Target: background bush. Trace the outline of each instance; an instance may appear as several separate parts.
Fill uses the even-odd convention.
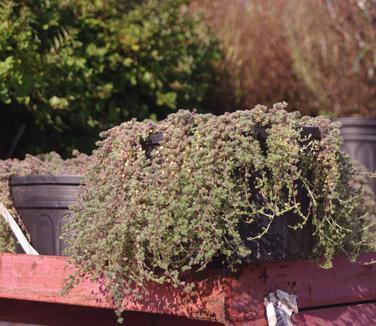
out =
[[[216,31],[224,47],[225,54],[222,69],[228,72],[229,77],[224,83],[224,89],[228,106],[250,108],[259,103],[268,104],[283,100],[289,102],[291,107],[300,108],[310,114],[324,114],[330,116],[346,116],[351,115],[376,116],[376,31],[375,27],[376,15],[375,0],[343,0],[339,1],[325,0],[251,0],[192,0],[192,10],[202,12],[210,26]]]
[[[215,40],[199,19],[188,12],[184,1],[177,0],[113,1],[61,0],[37,1],[15,0],[3,0],[0,5],[0,121],[5,128],[1,128],[0,156],[21,156],[27,152],[40,153],[53,149],[66,156],[75,148],[86,152],[91,150],[99,132],[132,117],[159,119],[178,107],[203,107],[210,99],[218,78],[215,67],[220,57],[220,51]]]
[[[194,108],[219,114],[237,108],[252,108],[256,103],[269,104],[284,100],[289,102],[291,108],[304,108],[304,113],[338,116],[353,115],[371,116],[376,114],[375,65],[375,31],[376,7],[373,0],[314,1],[304,0],[215,0],[130,0],[126,1],[50,0],[3,0],[0,5],[0,121],[4,127],[0,131],[0,157],[22,156],[28,152],[37,153],[55,150],[66,157],[75,148],[87,153],[91,150],[99,132],[132,117],[160,119],[177,108]],[[195,13],[203,13],[205,20],[212,29],[212,34]],[[213,32],[220,38],[220,45]]]

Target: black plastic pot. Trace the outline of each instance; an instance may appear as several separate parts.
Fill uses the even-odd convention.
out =
[[[312,251],[313,241],[313,235],[312,218],[308,219],[303,228],[295,230],[290,227],[302,223],[302,218],[293,212],[289,212],[275,219],[272,223],[267,233],[260,240],[247,240],[247,238],[260,234],[270,221],[266,218],[260,217],[257,221],[250,225],[246,223],[240,223],[239,228],[239,232],[245,244],[252,252],[250,256],[245,260],[249,261],[269,261],[288,260],[307,259]],[[161,133],[151,135],[147,141],[142,143],[143,148],[147,157],[151,159],[153,150],[158,147],[163,137]],[[298,200],[301,205],[301,209],[303,213],[307,213],[310,202],[308,194],[302,186],[298,183],[297,187],[298,191]],[[305,127],[302,131],[302,136],[306,137],[310,136],[310,140],[318,140],[321,138],[320,129],[313,127]],[[267,149],[266,147],[267,131],[263,128],[255,128],[255,134],[260,143],[261,147],[265,153]],[[220,257],[213,262],[213,266],[220,266],[222,261]],[[253,189],[252,180],[250,180],[250,188]]]
[[[64,241],[60,239],[62,228],[65,222],[65,217],[69,211],[68,207],[75,201],[79,190],[80,177],[75,176],[31,175],[29,176],[16,176],[11,178],[10,183],[11,193],[14,205],[31,237],[32,244],[39,254],[48,255],[61,255],[65,245]],[[17,252],[22,252],[22,249],[18,249]]]
[[[344,150],[354,159],[358,161],[370,170],[375,172],[376,168],[376,118],[341,118],[336,120],[342,123],[341,131],[344,142]],[[370,184],[374,192],[376,193],[376,180],[370,180]]]

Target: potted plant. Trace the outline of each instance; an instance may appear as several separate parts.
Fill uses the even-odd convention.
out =
[[[103,277],[120,315],[123,295],[132,290],[134,284],[141,285],[146,282],[170,283],[176,286],[184,285],[189,275],[219,261],[222,267],[232,271],[245,262],[268,258],[268,253],[278,249],[270,247],[276,243],[283,245],[290,241],[271,237],[274,225],[285,225],[288,232],[281,236],[293,237],[293,231],[307,235],[313,240],[309,246],[309,257],[329,260],[338,252],[353,256],[362,248],[365,210],[361,193],[349,184],[354,171],[342,151],[339,129],[328,120],[321,118],[300,117],[298,113],[289,113],[284,110],[285,104],[277,104],[269,109],[261,105],[247,111],[240,111],[219,116],[181,111],[158,123],[130,121],[103,133],[103,138],[94,154],[94,159],[83,179],[84,187],[72,209],[71,221],[65,225],[64,237],[68,244],[66,252],[78,269],[71,284],[89,275],[94,281]],[[269,257],[287,259],[302,257],[280,257],[276,254]],[[314,137],[315,128],[319,129],[321,137]],[[311,132],[304,133],[304,127],[312,127]],[[267,137],[260,137],[259,130]]]
[[[0,162],[0,201],[12,214],[39,254],[60,255],[66,244],[60,238],[62,226],[65,222],[64,218],[68,211],[69,205],[75,201],[80,181],[80,176],[84,171],[90,157],[83,154],[76,154],[74,158],[63,160],[57,153],[50,153],[35,157],[28,154],[24,160],[11,159]],[[0,229],[0,251],[16,251],[16,245],[9,228],[1,218]],[[17,252],[23,252],[21,248],[17,247]]]
[[[302,216],[297,212],[286,210],[286,212],[282,213],[280,218],[271,221],[268,217],[261,214],[255,222],[250,225],[247,222],[241,221],[238,228],[239,233],[245,246],[251,249],[251,254],[247,257],[247,261],[277,260],[296,259],[307,259],[312,249],[313,242],[312,235],[312,220],[310,216],[305,224],[301,228],[295,227],[301,223]],[[306,151],[318,141],[320,140],[320,130],[316,127],[302,127],[300,131],[301,144],[302,148]],[[141,139],[141,144],[146,156],[149,160],[153,160],[153,151],[158,150],[163,140],[163,133],[153,133],[145,141]],[[268,149],[267,141],[268,135],[267,127],[256,126],[251,130],[243,134],[249,136],[253,133],[259,144],[261,150],[266,157]],[[301,213],[306,214],[310,203],[310,199],[307,192],[298,180],[295,185]],[[249,191],[256,193],[254,180],[249,179]],[[216,265],[223,263],[219,256],[214,259]],[[267,174],[271,174],[270,169],[266,169]],[[255,195],[251,200],[258,201]],[[247,239],[254,237],[254,239]]]

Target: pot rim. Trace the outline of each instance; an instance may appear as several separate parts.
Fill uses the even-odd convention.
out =
[[[342,123],[342,126],[345,127],[353,126],[358,127],[376,127],[376,116],[375,118],[355,117],[345,117],[341,118],[338,118],[334,120]]]
[[[82,177],[81,176],[63,175],[26,175],[24,176],[12,176],[10,179],[10,186],[34,185],[80,185]]]

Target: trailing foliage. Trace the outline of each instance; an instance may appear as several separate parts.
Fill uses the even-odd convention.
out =
[[[2,161],[0,159],[0,202],[7,208],[26,234],[27,232],[13,205],[9,187],[9,178],[14,175],[22,176],[27,175],[48,175],[52,174],[59,175],[80,175],[84,174],[89,161],[90,157],[84,154],[75,153],[75,158],[64,160],[57,154],[51,151],[51,153],[40,155],[36,157],[28,154],[24,160],[12,159]],[[0,217],[0,252],[14,252],[15,248],[15,240],[12,235],[11,230],[2,217]]]
[[[93,1],[52,0],[46,1],[5,0],[0,3],[0,119],[8,124],[9,132],[0,136],[8,141],[4,149],[0,148],[6,154],[43,153],[53,149],[66,156],[74,149],[89,152],[94,145],[99,132],[132,117],[142,119],[151,117],[155,119],[163,117],[180,106],[199,107],[210,98],[218,77],[215,66],[220,58],[220,51],[213,36],[197,17],[186,11],[184,0],[106,1]],[[11,144],[18,132],[23,136],[16,151]]]
[[[376,171],[371,172],[365,167],[355,160],[353,163],[356,173],[352,176],[351,185],[356,189],[362,192],[364,200],[364,205],[368,213],[366,225],[367,225],[366,231],[364,235],[365,240],[370,251],[376,251],[376,240],[375,236],[376,232],[376,194],[372,190],[369,183],[370,180],[376,178]]]
[[[66,252],[79,270],[78,275],[89,275],[94,279],[104,277],[120,313],[123,295],[130,291],[133,283],[142,286],[146,282],[171,283],[176,286],[184,284],[181,277],[184,273],[203,269],[218,256],[229,269],[234,269],[249,257],[250,251],[239,233],[240,222],[254,228],[260,218],[267,218],[270,222],[285,217],[288,211],[300,216],[300,224],[291,226],[298,229],[311,217],[314,227],[315,244],[311,257],[322,257],[328,262],[337,252],[355,256],[362,246],[362,232],[366,215],[361,194],[348,184],[354,170],[340,148],[341,140],[338,126],[323,118],[300,117],[298,113],[286,113],[284,104],[275,104],[272,109],[257,105],[253,110],[236,112],[219,116],[181,111],[158,123],[150,121],[138,122],[134,119],[104,133],[91,165],[84,179],[85,186],[73,210],[72,221],[66,227],[64,234],[69,245]],[[308,139],[300,133],[303,126],[317,126],[321,132],[321,141]],[[298,184],[302,185],[310,198],[310,208],[305,214],[298,198]],[[145,145],[152,134],[164,134],[160,144],[151,151]],[[257,138],[256,127],[264,128],[267,134],[266,147]],[[267,232],[267,228],[254,236],[256,240]]]

